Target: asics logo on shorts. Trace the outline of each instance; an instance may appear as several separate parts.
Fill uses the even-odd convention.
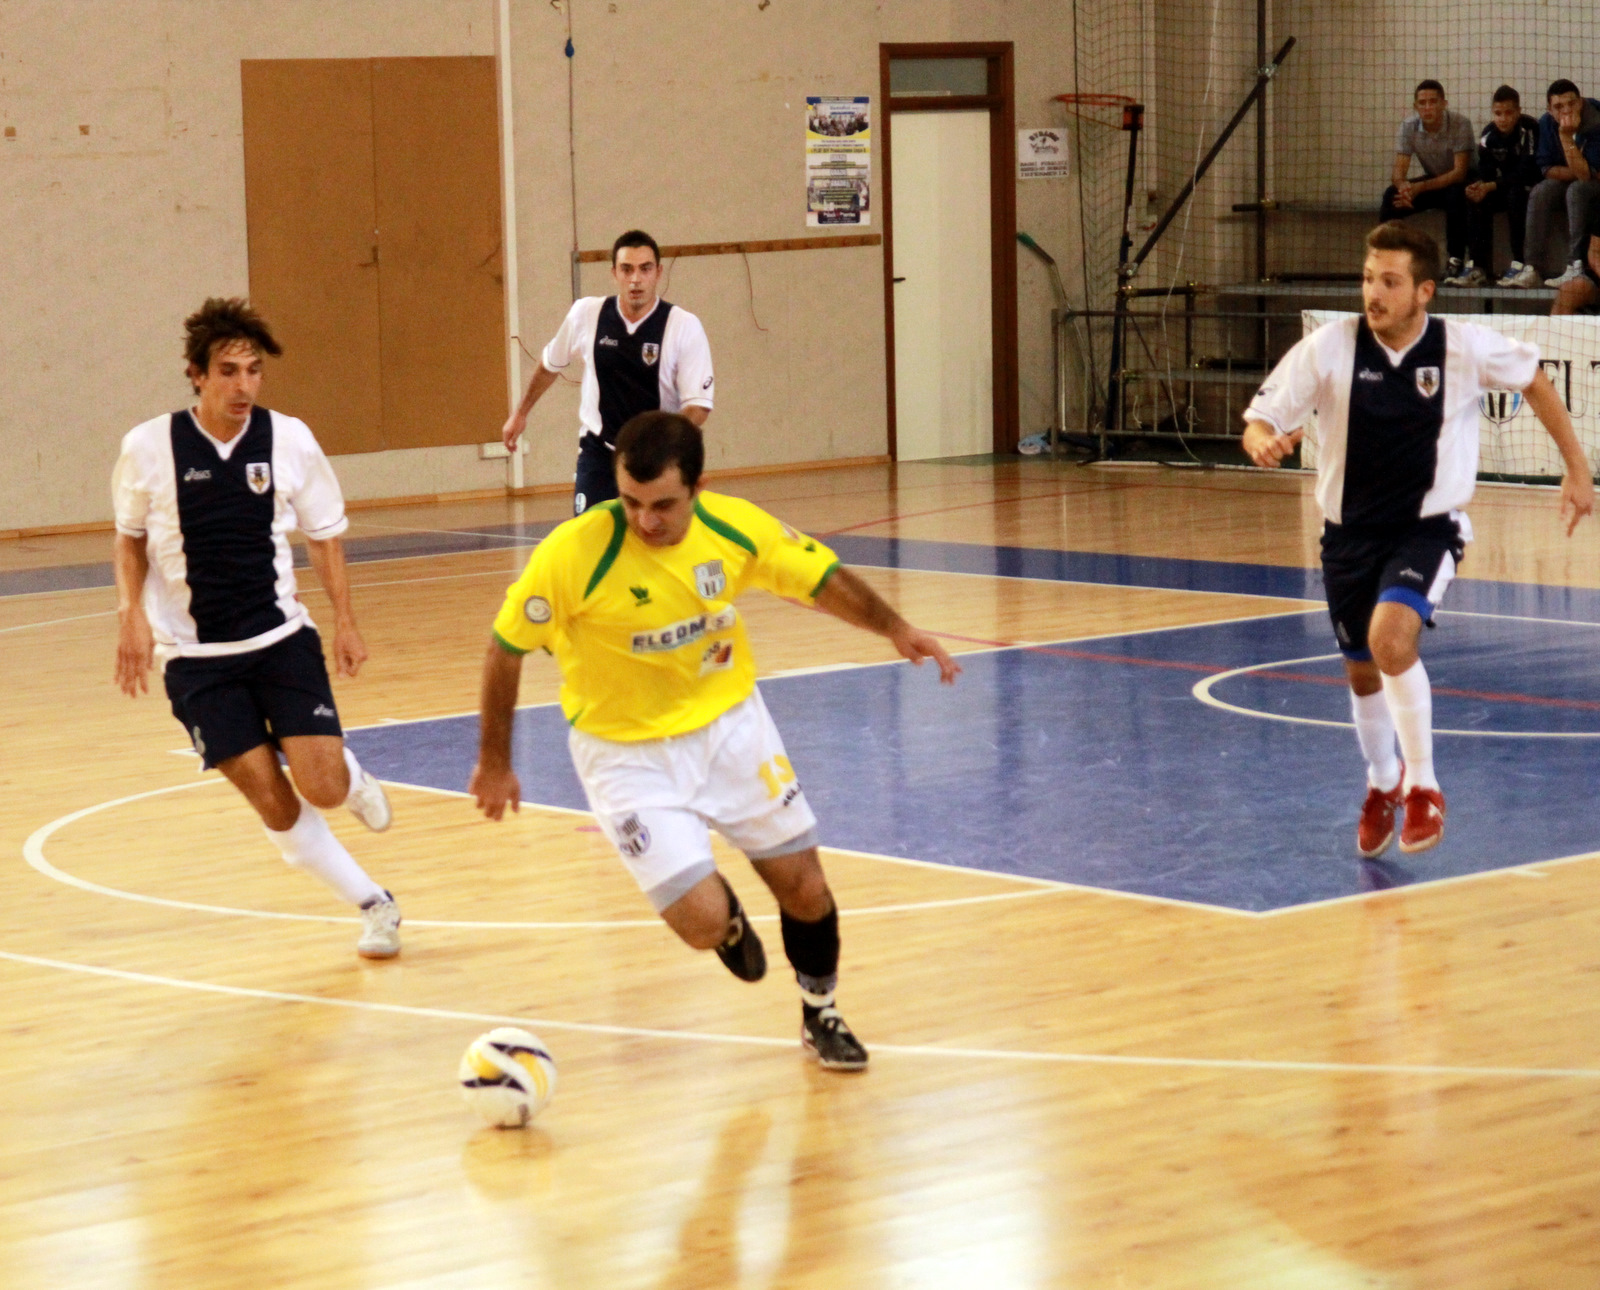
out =
[[[637,814],[630,814],[616,826],[616,845],[622,853],[631,857],[640,857],[650,848],[651,838],[648,828],[643,825]]]
[[[669,652],[701,640],[708,635],[731,629],[737,621],[737,611],[731,607],[713,614],[704,614],[656,629],[633,634],[631,648],[633,653]]]
[[[325,704],[318,703],[314,708],[312,715],[317,717],[332,718],[337,715],[333,708]]]

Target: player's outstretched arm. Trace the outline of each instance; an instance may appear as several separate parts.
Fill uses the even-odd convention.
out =
[[[119,532],[115,537],[113,567],[118,596],[118,638],[115,671],[115,680],[121,690],[132,697],[148,690],[148,673],[153,665],[153,634],[142,604],[142,594],[148,571],[147,537],[134,538]]]
[[[545,367],[541,362],[518,406],[502,427],[502,442],[508,450],[514,450],[526,427],[527,417],[538,400],[559,378],[557,373]]]
[[[307,539],[308,557],[333,608],[335,621],[332,649],[338,676],[355,677],[369,654],[355,622],[342,539],[336,537],[322,540]]]
[[[491,820],[501,820],[508,804],[515,813],[520,810],[520,783],[511,766],[511,739],[522,664],[521,656],[503,647],[497,639],[491,638],[485,658],[480,693],[480,751],[467,788],[479,808]]]
[[[1279,435],[1268,423],[1254,420],[1247,423],[1242,439],[1243,450],[1255,465],[1266,468],[1277,468],[1292,453],[1303,437],[1303,432],[1298,429],[1287,435]]]
[[[1529,405],[1560,451],[1565,466],[1560,495],[1560,515],[1570,536],[1582,518],[1594,512],[1595,496],[1590,467],[1566,408],[1545,372],[1541,369],[1523,393]]]
[[[942,683],[951,684],[962,670],[933,635],[909,624],[863,580],[846,567],[839,566],[815,599],[818,608],[841,620],[889,639],[906,659],[919,666],[927,659],[936,660]]]

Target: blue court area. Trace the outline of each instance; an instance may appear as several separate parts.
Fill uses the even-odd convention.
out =
[[[967,656],[958,686],[940,687],[933,671],[899,664],[776,678],[761,684],[830,845],[1247,911],[1268,911],[1388,886],[1504,868],[1600,848],[1600,816],[1585,809],[1600,771],[1600,676],[1592,666],[1600,625],[1445,614],[1426,644],[1440,731],[1435,752],[1450,806],[1445,842],[1425,855],[1362,865],[1354,850],[1354,827],[1365,780],[1353,734],[1348,723],[1348,699],[1323,612],[1315,612]],[[476,755],[476,718],[460,717],[353,731],[349,738],[365,764],[384,779],[460,791]],[[553,705],[518,712],[514,760],[528,801],[581,809],[586,805],[567,753],[565,721]]]
[[[966,656],[956,688],[940,688],[932,672],[893,665],[773,679],[762,684],[830,845],[1258,913],[1394,885],[1472,874],[1600,849],[1600,814],[1587,809],[1600,774],[1600,590],[1468,579],[1458,579],[1423,650],[1435,687],[1436,758],[1450,808],[1444,844],[1430,853],[1363,864],[1354,853],[1354,826],[1364,783],[1340,667],[1324,611]],[[1321,600],[1321,572],[1311,569],[844,534],[826,539],[848,564],[1020,579]],[[463,790],[477,747],[475,716],[354,730],[349,738],[365,763],[386,780]],[[520,711],[514,751],[528,801],[584,809],[556,707]],[[529,546],[555,526],[544,522],[347,539],[352,564]],[[0,573],[0,596],[113,584],[109,563]]]

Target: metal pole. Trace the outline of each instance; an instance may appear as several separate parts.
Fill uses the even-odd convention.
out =
[[[509,0],[498,0],[496,8],[496,40],[501,176],[501,202],[504,298],[504,311],[506,330],[509,411],[514,411],[522,395],[516,185]],[[509,455],[507,482],[511,490],[524,487],[524,457],[520,445]]]
[[[1108,396],[1103,419],[1104,429],[1122,429],[1122,380],[1120,371],[1125,342],[1127,303],[1125,291],[1129,277],[1128,260],[1132,245],[1130,226],[1136,176],[1138,140],[1143,124],[1143,104],[1124,106],[1122,128],[1130,137],[1116,283],[1116,315],[1113,320],[1109,368]]]
[[[1234,115],[1156,225],[1139,252],[1121,271],[1124,276],[1131,278],[1174,220],[1218,155],[1249,111],[1259,99],[1296,42],[1295,37],[1289,37],[1272,61],[1258,70],[1256,83]]]

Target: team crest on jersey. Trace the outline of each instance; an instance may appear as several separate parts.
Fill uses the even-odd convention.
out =
[[[652,342],[644,342],[641,348],[643,362],[647,365],[655,365],[659,359],[660,344]]]
[[[717,559],[693,566],[699,595],[705,599],[713,599],[722,595],[726,588],[727,582],[722,560]]]
[[[629,814],[616,827],[616,844],[619,850],[628,856],[639,857],[649,849],[652,838],[647,827],[643,825],[637,814]]]
[[[252,462],[246,464],[246,479],[253,492],[257,494],[265,494],[272,486],[271,465],[266,462]]]
[[[1432,398],[1441,388],[1441,373],[1439,368],[1435,366],[1423,366],[1416,369],[1416,386],[1420,394],[1425,398]]]
[[[524,607],[524,615],[531,623],[538,624],[548,623],[552,616],[552,610],[548,600],[539,596],[531,596],[526,601]]]
[[[1523,395],[1519,392],[1514,391],[1492,390],[1481,394],[1479,401],[1480,411],[1485,418],[1498,425],[1503,425],[1516,417],[1523,406]]]

